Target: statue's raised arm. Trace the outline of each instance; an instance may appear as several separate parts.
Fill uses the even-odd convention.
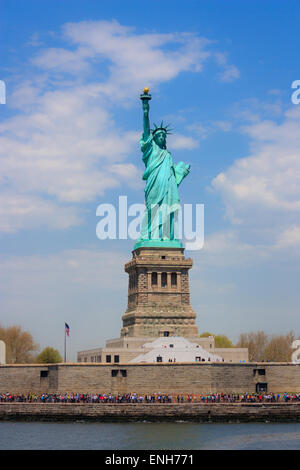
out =
[[[151,96],[149,93],[149,88],[145,87],[147,88],[144,88],[143,93],[140,97],[142,101],[143,109],[143,138],[145,141],[149,138],[150,134],[150,129],[149,110],[150,106],[149,105],[149,101],[151,100]]]

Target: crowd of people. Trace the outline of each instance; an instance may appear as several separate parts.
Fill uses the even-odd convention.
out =
[[[254,403],[295,402],[300,401],[300,394],[288,393],[281,394],[269,393],[256,393],[230,394],[220,393],[204,395],[188,394],[171,394],[159,393],[142,395],[134,393],[130,394],[91,394],[87,393],[83,394],[76,393],[56,394],[34,394],[30,393],[26,394],[22,394],[0,393],[0,402],[19,403],[17,402],[26,403],[204,403]]]

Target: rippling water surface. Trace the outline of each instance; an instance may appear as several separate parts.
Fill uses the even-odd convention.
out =
[[[181,449],[194,450],[198,449],[241,450],[291,450],[300,449],[300,423],[264,423],[220,424],[213,423],[205,424],[180,422],[174,423],[148,423],[144,422],[132,423],[87,423],[83,422],[67,423],[11,422],[0,422],[0,450],[142,450]]]

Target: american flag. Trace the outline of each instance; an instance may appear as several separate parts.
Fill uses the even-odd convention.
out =
[[[65,330],[68,337],[69,335],[69,333],[70,329],[68,324],[66,322],[65,324]]]

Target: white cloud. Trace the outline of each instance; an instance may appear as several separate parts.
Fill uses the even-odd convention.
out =
[[[218,73],[221,81],[229,83],[234,81],[240,77],[240,72],[238,68],[234,65],[228,63],[228,54],[226,53],[220,52],[216,52],[215,55],[216,62],[223,68],[222,72]]]
[[[38,55],[32,59],[32,63],[37,66],[44,69],[48,70],[55,69],[59,71],[73,73],[75,74],[80,72],[89,68],[89,64],[87,59],[93,56],[92,52],[85,48],[81,48],[76,51],[72,51],[61,48],[47,48],[43,53]]]
[[[255,244],[241,240],[238,232],[233,229],[228,229],[205,236],[204,245],[202,249],[197,252],[196,248],[192,255],[200,261],[195,263],[194,271],[201,271],[204,269],[227,266],[226,267],[251,265],[254,263],[269,260],[271,255],[268,247],[262,244]]]
[[[275,246],[275,247],[280,249],[283,248],[287,248],[300,247],[300,227],[298,226],[292,226],[279,235],[277,242]]]
[[[243,131],[252,139],[251,143],[252,153],[247,157],[236,160],[230,168],[224,172],[217,175],[212,182],[213,188],[220,193],[225,206],[226,216],[234,226],[240,243],[245,240],[253,246],[263,245],[275,255],[275,249],[298,245],[299,232],[298,231],[300,211],[300,135],[299,131],[300,117],[300,109],[292,108],[285,113],[284,117],[280,123],[269,120],[262,120],[243,127]]]
[[[123,130],[119,122],[116,110],[128,107],[137,99],[137,93],[146,85],[156,88],[160,83],[174,79],[181,72],[201,72],[204,62],[213,54],[208,50],[211,42],[192,33],[148,34],[138,34],[135,29],[120,25],[117,21],[82,21],[84,22],[64,24],[61,35],[62,47],[53,48],[39,47],[38,36],[32,36],[36,49],[31,61],[30,73],[11,93],[10,105],[16,113],[0,123],[0,154],[2,174],[0,181],[4,191],[8,192],[6,210],[0,213],[0,230],[13,231],[29,226],[36,227],[41,220],[47,219],[50,226],[55,226],[49,213],[57,211],[66,217],[66,224],[57,223],[57,227],[63,228],[79,223],[76,209],[80,203],[90,202],[101,196],[109,189],[125,183],[132,187],[139,187],[137,167],[128,161],[131,155],[140,153],[137,131]],[[198,147],[198,140],[190,136],[176,135],[170,142],[171,147],[178,149],[192,149]],[[19,221],[14,223],[14,194],[18,195],[18,206],[24,209],[19,215]],[[45,217],[40,216],[45,209]]]
[[[259,124],[263,121],[266,121],[281,118],[283,111],[283,103],[280,97],[281,96],[273,95],[271,101],[263,100],[265,101],[260,100],[256,98],[247,98],[243,99],[238,102],[233,104],[232,109],[232,114],[237,124],[243,129],[243,125],[245,125],[245,122],[250,125],[255,123]]]
[[[47,226],[63,229],[71,225],[77,225],[80,219],[74,215],[77,211],[76,207],[65,203],[77,204],[94,200],[108,189],[118,186],[122,180],[132,184],[138,170],[131,164],[131,171],[127,172],[128,164],[124,161],[128,154],[138,151],[138,140],[136,132],[119,130],[108,109],[98,98],[93,85],[84,87],[74,85],[66,90],[61,90],[41,92],[41,88],[30,86],[27,81],[15,90],[14,103],[21,97],[20,106],[26,110],[26,103],[31,102],[28,115],[18,114],[0,124],[1,142],[0,152],[2,176],[0,182],[3,186],[2,192],[9,188],[9,203],[5,200],[5,209],[0,212],[0,230],[13,231],[26,227],[35,227],[40,223]],[[19,220],[15,221],[15,206],[26,208],[28,203],[28,209],[19,214]],[[58,222],[54,224],[49,212],[57,214]],[[59,213],[65,216],[68,223],[64,224],[59,220]],[[18,204],[13,203],[15,194],[19,195]]]
[[[168,148],[173,149],[186,149],[190,150],[198,147],[199,146],[199,142],[195,139],[193,137],[176,134],[176,135],[168,137]]]
[[[224,120],[217,120],[219,121],[214,121],[213,124],[217,129],[219,129],[224,132],[229,132],[232,128],[232,123],[228,121]]]
[[[82,224],[82,216],[76,208],[63,205],[58,205],[54,202],[50,200],[44,200],[35,196],[18,194],[6,191],[0,194],[0,232],[5,233],[14,233],[21,229],[29,229],[41,227],[47,227],[53,229],[65,229]]]
[[[288,119],[282,124],[277,125],[272,122],[263,122],[247,127],[246,132],[256,141],[252,146],[256,148],[251,156],[238,160],[224,173],[219,174],[213,181],[213,186],[223,194],[227,206],[231,206],[229,213],[236,213],[245,224],[249,216],[247,208],[255,205],[258,212],[267,208],[285,212],[298,212],[300,208],[300,139],[298,129],[300,119]]]
[[[182,71],[190,71],[201,72],[204,62],[210,55],[207,46],[211,43],[206,39],[189,33],[151,34],[136,34],[135,29],[120,25],[117,21],[85,21],[77,23],[69,23],[63,26],[63,37],[74,45],[75,49],[70,50],[63,48],[53,48],[42,51],[34,57],[33,64],[48,70],[52,69],[61,72],[66,72],[74,74],[87,69],[94,63],[104,64],[108,60],[109,78],[101,82],[99,89],[102,93],[110,97],[125,99],[129,96],[136,95],[136,90],[141,90],[146,84],[151,86],[173,79]],[[175,46],[172,50],[168,50],[169,45]]]
[[[232,82],[239,78],[240,77],[240,73],[239,69],[235,66],[231,65],[226,65],[228,66],[225,66],[224,70],[220,75],[221,80],[224,82]]]
[[[190,124],[187,126],[187,130],[191,132],[196,134],[198,138],[202,139],[203,140],[207,138],[208,133],[210,130],[208,126],[198,122],[193,122],[195,123]]]

